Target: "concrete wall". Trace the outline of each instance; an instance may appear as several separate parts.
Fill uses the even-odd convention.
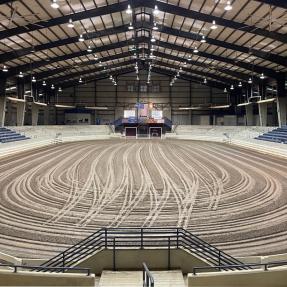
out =
[[[55,274],[43,273],[37,272],[33,273],[26,271],[21,271],[17,273],[12,273],[14,271],[0,270],[0,286],[83,286],[87,286],[95,287],[95,279],[94,275],[88,276],[84,275],[72,274]]]

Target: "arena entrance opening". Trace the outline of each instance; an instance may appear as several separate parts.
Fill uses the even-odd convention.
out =
[[[133,138],[137,138],[137,127],[125,127],[125,137]]]
[[[150,127],[149,130],[149,137],[152,138],[162,138],[162,127]]]

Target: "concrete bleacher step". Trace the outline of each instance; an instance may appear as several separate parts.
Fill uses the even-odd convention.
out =
[[[116,272],[112,271],[103,271],[100,280],[98,287],[113,287],[117,286],[119,287],[123,286],[128,287],[143,287],[142,271],[120,271]],[[185,287],[184,277],[181,270],[176,270],[172,271],[151,271],[154,278],[155,283],[155,287]]]

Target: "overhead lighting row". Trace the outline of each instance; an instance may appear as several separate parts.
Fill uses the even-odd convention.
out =
[[[111,74],[109,78],[111,80],[114,86],[117,86],[117,82],[116,81]]]

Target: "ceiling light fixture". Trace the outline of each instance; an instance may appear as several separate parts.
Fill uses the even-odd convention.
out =
[[[20,71],[18,76],[20,77],[18,78],[23,78],[24,76],[22,72]]]
[[[60,86],[58,89],[58,92],[62,92],[62,88]]]
[[[261,73],[260,78],[260,79],[264,80],[265,78],[264,73]]]
[[[94,60],[98,60],[98,56],[96,55],[94,55]]]
[[[135,29],[134,28],[131,22],[130,23],[128,29],[131,30]]]
[[[208,79],[204,78],[204,82],[202,83],[207,84],[207,80]]]
[[[70,18],[68,23],[67,26],[69,28],[74,28],[74,24],[72,18]]]
[[[89,45],[87,49],[87,52],[90,53],[92,52],[92,49],[90,45]]]
[[[2,71],[4,72],[8,72],[8,69],[6,65],[4,65]]]
[[[84,39],[82,34],[80,34],[79,40],[80,42],[84,42],[86,40]]]
[[[192,60],[191,56],[189,55],[187,60],[190,61]]]
[[[214,19],[212,22],[212,26],[210,27],[213,31],[214,30],[218,28],[216,24],[216,22]]]
[[[54,84],[52,84],[51,87],[52,90],[56,89],[55,88]]]
[[[242,87],[242,82],[239,82],[238,87]]]
[[[249,78],[248,83],[251,84],[252,84],[253,80],[252,82],[252,78]]]
[[[158,7],[159,6],[155,5],[153,12],[154,15],[158,15],[159,13]]]
[[[227,11],[233,10],[232,9],[231,1],[227,1],[227,3],[224,9]]]
[[[196,46],[194,49],[194,53],[198,53],[199,51]]]
[[[204,35],[203,34],[201,41],[199,42],[203,43],[206,43],[206,39]]]
[[[227,93],[227,88],[225,88],[224,91],[224,93]]]
[[[43,81],[42,84],[42,86],[46,86],[47,85],[45,81]]]
[[[55,9],[58,9],[60,7],[58,3],[58,0],[52,0],[51,7]]]
[[[33,76],[31,81],[34,83],[36,83],[36,78]]]
[[[153,45],[152,44],[150,51],[155,51],[155,49]]]
[[[233,90],[234,90],[234,85],[231,85],[230,89]]]
[[[157,22],[154,22],[153,30],[157,31],[158,29]]]
[[[128,14],[132,14],[132,10],[130,5],[128,5],[126,12]]]
[[[151,41],[152,42],[154,43],[156,40],[154,37],[155,36],[152,36]]]
[[[83,82],[81,76],[79,79],[79,83],[82,83]]]

